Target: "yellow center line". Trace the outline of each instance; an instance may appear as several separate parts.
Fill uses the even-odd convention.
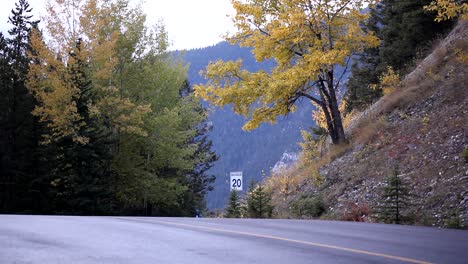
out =
[[[251,233],[247,232],[235,231],[224,229],[195,225],[179,223],[153,220],[146,222],[158,223],[166,225],[170,225],[183,227],[187,227],[219,232],[240,235],[277,240],[300,244],[318,247],[338,250],[360,254],[380,257],[390,259],[402,261],[410,263],[425,264],[433,264],[433,263],[415,259],[409,258],[386,254],[378,253],[369,251],[350,248],[325,244],[306,241],[286,238],[282,237]]]

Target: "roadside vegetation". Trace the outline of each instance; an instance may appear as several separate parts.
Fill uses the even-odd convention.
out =
[[[463,127],[467,122],[465,81],[466,83],[466,4],[454,1],[407,1],[403,3],[392,3],[388,1],[381,1],[372,6],[363,26],[364,32],[372,31],[381,40],[380,45],[366,48],[356,58],[351,68],[351,76],[345,86],[343,99],[338,108],[343,115],[342,122],[345,129],[346,141],[338,144],[329,138],[326,119],[323,112],[317,111],[312,116],[317,126],[303,132],[302,151],[298,162],[291,167],[273,175],[264,181],[272,196],[273,217],[284,218],[315,218],[407,224],[434,225],[456,228],[466,227],[468,216],[467,169],[464,157],[467,139]]]
[[[215,179],[206,172],[216,159],[206,135],[210,128],[206,123],[207,113],[194,96],[190,85],[186,80],[186,68],[178,61],[169,57],[167,34],[162,23],[149,28],[145,25],[146,18],[140,6],[130,4],[127,0],[109,1],[88,0],[78,1],[51,1],[47,8],[47,15],[43,21],[37,21],[30,15],[32,8],[26,0],[19,0],[9,18],[11,28],[8,35],[0,34],[0,108],[0,213],[113,215],[118,214],[190,216],[205,208],[204,196]]]
[[[232,20],[239,31],[225,38],[231,43],[250,48],[257,61],[271,66],[269,70],[248,71],[241,61],[213,61],[202,73],[209,82],[192,87],[187,80],[187,66],[168,52],[168,38],[163,23],[148,28],[142,7],[127,0],[103,0],[50,1],[44,21],[35,20],[30,14],[31,8],[26,0],[18,0],[9,18],[11,27],[7,34],[0,33],[0,213],[190,216],[205,212],[205,194],[212,189],[214,178],[208,171],[217,159],[208,136],[211,127],[207,121],[207,111],[198,100],[203,99],[218,107],[232,105],[235,112],[245,117],[244,130],[252,130],[295,111],[299,102],[312,103],[311,126],[303,125],[300,159],[295,164],[251,185],[246,193],[231,192],[224,216],[236,218],[313,218],[429,225],[466,229],[468,218],[468,137],[466,133],[468,96],[466,89],[468,4],[457,0],[346,0],[324,1],[289,0],[231,0],[236,13]]]

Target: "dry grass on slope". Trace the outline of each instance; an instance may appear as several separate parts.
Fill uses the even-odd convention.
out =
[[[404,79],[401,88],[381,99],[352,123],[348,132],[350,139],[349,151],[339,158],[324,166],[320,170],[330,183],[322,189],[328,203],[332,206],[335,213],[342,216],[348,213],[350,204],[365,207],[376,208],[384,177],[388,175],[394,167],[398,166],[404,179],[409,183],[414,199],[407,213],[412,214],[415,222],[425,224],[445,225],[451,218],[460,218],[466,225],[468,218],[468,166],[460,156],[464,149],[468,144],[468,111],[467,66],[462,60],[468,49],[468,25],[466,21],[459,24],[453,32],[410,74]]]
[[[466,55],[468,52],[468,21],[460,21],[456,28],[442,41],[435,48],[433,52],[422,61],[418,65],[411,73],[406,76],[402,82],[401,86],[392,93],[383,97],[364,112],[355,115],[347,127],[346,132],[351,141],[355,143],[367,143],[367,137],[371,140],[380,126],[385,130],[385,122],[379,119],[396,110],[405,108],[425,99],[432,94],[439,86],[444,86],[447,81],[452,82],[456,82],[452,84],[465,87],[463,80],[465,77],[463,72],[454,79],[454,75],[457,70],[461,70],[468,65],[466,61]],[[450,90],[450,87],[446,87]]]

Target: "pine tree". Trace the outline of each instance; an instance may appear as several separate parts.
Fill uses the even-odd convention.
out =
[[[152,100],[165,100],[177,94],[180,81],[172,82],[176,77],[180,79],[181,71],[155,55],[160,35],[150,34],[144,25],[144,16],[140,8],[131,8],[123,1],[58,1],[47,8],[54,8],[49,14],[46,33],[55,45],[47,45],[40,37],[40,31],[33,34],[31,42],[34,50],[31,54],[31,60],[39,62],[32,65],[29,72],[28,87],[38,102],[33,113],[50,129],[43,134],[43,142],[52,151],[57,154],[51,175],[57,212],[77,214],[96,214],[119,213],[115,208],[115,198],[132,212],[142,207],[145,198],[178,204],[178,197],[171,200],[168,194],[180,193],[187,188],[178,188],[179,180],[172,180],[179,174],[156,175],[159,171],[156,161],[166,165],[169,157],[164,160],[154,152],[166,152],[167,148],[157,146],[153,143],[163,137],[157,134],[165,128],[162,124],[166,125],[173,138],[185,143],[190,134],[173,132],[180,127],[168,121],[179,113],[165,107],[150,116]],[[187,156],[192,152],[174,145],[170,148]],[[74,23],[69,23],[67,16],[72,9],[77,16],[70,17]],[[178,162],[184,159],[172,154],[172,159]],[[166,100],[166,105],[174,107],[174,101]],[[162,116],[166,120],[155,120]],[[168,87],[175,91],[161,89]],[[177,169],[183,165],[175,164]],[[165,136],[161,141],[167,141]]]
[[[351,70],[352,74],[347,83],[346,102],[346,112],[350,113],[353,109],[361,110],[374,102],[383,95],[382,90],[373,88],[372,85],[379,83],[379,78],[386,70],[389,65],[396,71],[399,71],[404,73],[410,69],[413,60],[433,39],[446,32],[453,26],[453,20],[440,23],[434,22],[435,14],[424,10],[424,6],[428,5],[432,0],[412,0],[406,1],[384,0],[371,9],[371,16],[366,22],[363,27],[363,31],[372,31],[380,38],[381,42],[380,46],[366,49],[356,60]]]
[[[398,169],[395,169],[390,176],[386,177],[385,185],[382,190],[382,194],[380,203],[376,211],[377,219],[386,223],[391,223],[400,224],[407,220],[403,214],[404,209],[405,209],[410,205],[411,197],[409,190],[406,183],[399,177],[399,173]]]
[[[76,135],[84,141],[79,143],[69,136],[62,138],[52,143],[59,158],[55,162],[56,171],[53,176],[54,186],[57,192],[55,198],[57,212],[76,214],[108,214],[115,213],[116,201],[114,173],[111,167],[113,155],[112,150],[115,144],[110,128],[105,126],[103,119],[93,115],[89,108],[97,99],[97,94],[93,91],[92,83],[88,76],[89,68],[82,58],[82,40],[78,39],[75,46],[71,51],[67,65],[69,79],[69,85],[80,91],[73,101],[81,118],[76,121],[87,125],[76,125],[79,129]]]
[[[404,70],[417,54],[418,49],[423,48],[427,43],[453,26],[453,20],[440,23],[434,21],[435,14],[425,11],[423,7],[430,4],[433,0],[408,0],[404,1],[388,0],[382,1],[383,7],[381,11],[382,21],[382,30],[381,32],[382,44],[380,48],[380,54],[384,67],[389,66],[396,70]]]
[[[9,51],[6,40],[0,31],[0,212],[9,212],[11,207],[12,198],[13,190],[12,192],[13,170],[11,165],[12,161],[10,136],[11,138],[11,130],[8,129],[10,122],[10,105],[12,86],[11,77],[13,74],[8,55]]]
[[[247,198],[247,213],[250,218],[268,218],[272,216],[273,207],[271,204],[271,196],[269,192],[265,188],[262,184],[258,184],[253,190],[248,193]]]
[[[6,39],[1,35],[2,71],[2,84],[0,88],[3,95],[0,133],[0,145],[2,149],[0,156],[1,163],[0,170],[0,185],[4,188],[5,196],[1,197],[3,205],[0,209],[6,212],[31,212],[41,198],[41,194],[34,185],[39,177],[37,168],[38,164],[38,154],[37,121],[31,113],[35,103],[34,98],[29,94],[25,84],[29,67],[29,60],[26,53],[31,49],[29,39],[32,26],[36,27],[39,21],[33,21],[31,13],[32,9],[26,0],[19,0],[12,11],[8,22],[13,26],[8,32],[12,38]]]
[[[194,160],[194,166],[186,176],[186,181],[188,188],[185,197],[185,215],[192,216],[201,211],[205,210],[206,208],[205,196],[207,192],[213,190],[213,184],[216,176],[208,174],[208,170],[214,165],[214,163],[218,158],[212,148],[212,141],[208,139],[208,133],[212,130],[212,126],[206,121],[207,116],[205,108],[198,102],[193,110],[204,118],[196,125],[196,134],[188,141],[188,145],[195,145],[198,147],[190,158]],[[180,96],[187,99],[191,96],[193,96],[193,90],[187,79],[180,90]]]
[[[231,190],[229,198],[228,205],[225,210],[226,212],[226,217],[229,218],[237,218],[241,217],[241,208],[240,197],[237,191],[235,190]]]
[[[380,46],[378,47],[366,48],[362,54],[360,54],[354,62],[351,68],[351,75],[346,84],[345,102],[346,102],[345,112],[349,113],[354,110],[362,110],[382,96],[382,91],[371,88],[371,84],[376,84],[379,80],[378,78],[383,70],[381,65],[380,50]],[[383,7],[382,3],[377,3],[374,7],[370,9],[370,16],[363,26],[363,31],[372,31],[381,39],[381,26],[382,22],[381,11]]]

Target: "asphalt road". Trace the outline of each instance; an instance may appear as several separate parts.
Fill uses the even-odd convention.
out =
[[[468,231],[405,226],[326,221],[231,219],[175,218],[99,217],[41,216],[0,215],[0,264],[42,263],[171,263],[208,264],[227,263],[414,263],[468,263]]]

